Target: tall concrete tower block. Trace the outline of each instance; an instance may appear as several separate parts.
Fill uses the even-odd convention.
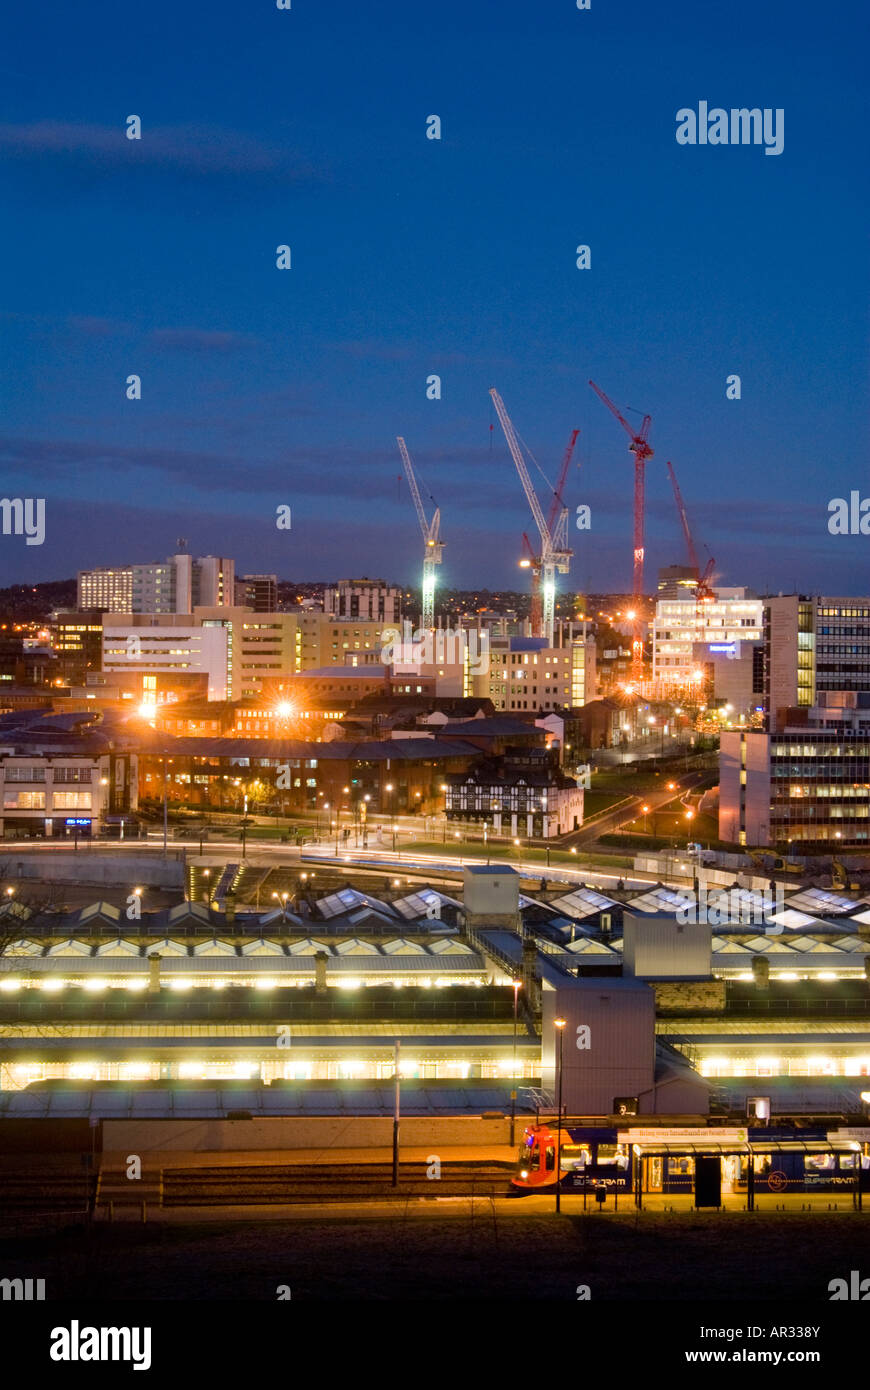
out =
[[[559,1041],[555,1020],[564,1017],[562,1077],[563,1106],[566,1114],[576,1116],[612,1116],[628,1101],[637,1113],[653,1111],[656,1061],[655,1034],[655,996],[651,987],[634,978],[568,979],[553,989],[545,985],[542,1000],[542,1086],[557,1099],[557,1065]]]

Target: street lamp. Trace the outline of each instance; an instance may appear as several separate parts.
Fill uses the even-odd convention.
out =
[[[394,1102],[393,1137],[392,1182],[392,1187],[397,1188],[399,1183],[399,1139],[401,1092],[400,1085],[400,1061],[401,1043],[396,1039],[395,1046],[395,1079]]]
[[[396,848],[396,832],[397,828],[394,822],[394,785],[391,781],[385,784],[385,790],[389,797],[388,806],[388,812],[390,817],[390,821],[392,837],[392,849],[395,854]]]
[[[512,983],[514,993],[513,1008],[513,1055],[512,1072],[513,1082],[511,1094],[511,1117],[510,1140],[511,1147],[515,1146],[515,1121],[517,1090],[517,1033],[518,1011],[518,994],[521,987],[521,981],[515,979]]]
[[[562,1098],[563,1058],[563,1049],[564,1029],[567,1021],[563,1018],[558,1018],[553,1021],[558,1033],[559,1042],[558,1059],[558,1096],[557,1100],[558,1110],[556,1156],[556,1213],[560,1213],[561,1179],[561,1170],[560,1166],[561,1152]]]

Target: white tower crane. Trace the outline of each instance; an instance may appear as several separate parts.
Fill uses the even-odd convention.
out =
[[[427,521],[410,457],[403,437],[396,438],[416,510],[424,543],[421,628],[431,630],[434,626],[434,605],[436,581],[435,567],[441,564],[444,543],[439,540],[440,518],[440,508],[436,507],[431,522]]]
[[[567,545],[568,531],[568,508],[561,507],[551,530],[545,518],[525,463],[513,425],[497,389],[491,388],[490,393],[540,535],[541,544],[542,628],[550,646],[554,644],[555,593],[555,572],[568,573],[573,552]]]

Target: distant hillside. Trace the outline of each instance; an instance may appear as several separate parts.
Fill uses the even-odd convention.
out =
[[[0,589],[0,620],[5,621],[38,621],[47,619],[53,609],[76,606],[77,586],[75,578],[66,580],[46,582],[32,586],[16,585]]]

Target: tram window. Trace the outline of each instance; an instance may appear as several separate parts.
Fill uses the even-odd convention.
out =
[[[771,1171],[771,1155],[767,1153],[755,1153],[753,1156],[753,1170],[755,1175],[760,1176],[765,1176]]]
[[[629,1160],[626,1145],[598,1144],[597,1160],[598,1164],[613,1164],[620,1168],[627,1168]]]
[[[552,1146],[548,1146],[546,1150],[546,1160],[545,1164],[547,1172],[555,1169],[555,1148]]]
[[[834,1170],[836,1162],[836,1156],[832,1153],[819,1153],[815,1154],[805,1154],[804,1158],[805,1168],[814,1171],[830,1172]]]
[[[839,1166],[840,1170],[854,1170],[856,1165],[856,1159],[857,1155],[853,1153],[841,1153],[839,1156]]]
[[[668,1176],[682,1176],[686,1175],[691,1176],[694,1174],[694,1159],[687,1156],[676,1156],[668,1158]]]
[[[588,1145],[583,1144],[575,1145],[567,1145],[563,1144],[561,1147],[561,1154],[562,1160],[569,1160],[569,1166],[584,1166],[591,1163],[591,1151]]]

